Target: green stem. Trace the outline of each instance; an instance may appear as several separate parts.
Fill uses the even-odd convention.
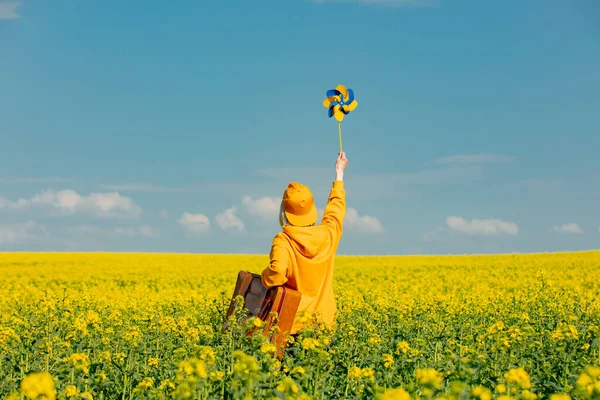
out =
[[[341,126],[341,122],[338,121],[338,133],[340,144],[340,154],[342,151],[342,141]]]

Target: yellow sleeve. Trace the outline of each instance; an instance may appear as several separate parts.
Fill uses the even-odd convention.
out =
[[[332,231],[335,242],[341,238],[343,231],[343,223],[346,213],[346,202],[345,200],[346,194],[343,181],[335,180],[329,196],[327,205],[325,208],[321,224],[329,226]]]
[[[268,289],[272,288],[272,287],[284,285],[288,280],[287,273],[289,262],[289,254],[285,246],[285,244],[281,239],[276,236],[273,241],[270,253],[270,261],[268,266],[261,272],[261,280],[264,287]]]

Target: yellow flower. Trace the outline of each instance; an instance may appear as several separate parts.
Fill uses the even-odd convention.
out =
[[[279,384],[276,388],[277,391],[282,393],[289,394],[296,394],[299,392],[299,388],[297,384],[291,379],[287,377],[286,376]]]
[[[192,358],[183,361],[179,363],[178,370],[178,374],[185,374],[189,377],[194,380],[198,379],[204,379],[208,376],[205,363],[203,361],[196,358]]]
[[[215,372],[211,372],[210,377],[211,380],[214,381],[222,381],[224,376],[224,372],[220,371],[213,371]]]
[[[112,356],[114,360],[118,363],[122,363],[125,359],[127,356],[126,354],[121,352],[122,353],[117,353]]]
[[[27,397],[31,399],[37,399],[52,400],[56,399],[56,392],[52,376],[47,372],[36,372],[30,374],[23,379],[20,386],[21,392]]]
[[[135,327],[130,327],[130,329],[124,334],[124,338],[127,342],[131,342],[136,343],[141,339],[142,335],[142,333],[139,328],[134,326]]]
[[[309,338],[305,338],[302,342],[302,348],[306,350],[313,350],[321,346],[321,344],[317,339]]]
[[[375,345],[379,344],[384,340],[377,334],[373,334],[368,340],[368,344],[371,345]]]
[[[292,374],[296,374],[301,375],[305,374],[305,369],[301,366],[296,366],[289,372]]]
[[[252,324],[256,327],[259,328],[263,326],[263,324],[262,320],[261,320],[257,318],[253,318]]]
[[[240,375],[246,379],[253,376],[255,374],[261,369],[257,361],[253,356],[245,354],[244,352],[237,350],[232,353],[235,360],[233,368],[236,373]]]
[[[68,362],[78,370],[82,371],[85,375],[89,373],[90,360],[87,354],[83,353],[74,353],[68,358]]]
[[[517,368],[513,369],[510,369],[504,376],[508,384],[509,383],[515,383],[522,389],[527,389],[531,388],[530,378],[527,372],[522,368]]]
[[[582,372],[578,378],[577,382],[576,382],[578,386],[582,387],[586,387],[586,386],[591,384],[593,381],[592,377],[587,374],[588,373]]]
[[[160,390],[169,389],[174,390],[176,387],[174,383],[171,379],[166,379],[160,382],[159,388]]]
[[[89,324],[93,325],[97,325],[101,324],[101,319],[98,313],[94,311],[91,310],[87,312],[86,317],[86,323]]]
[[[201,346],[199,350],[198,351],[199,358],[204,361],[209,365],[213,365],[216,359],[216,357],[215,352],[213,348],[209,346]]]
[[[405,341],[400,341],[396,346],[397,350],[402,352],[403,353],[407,353],[410,348],[409,344]]]
[[[416,372],[417,381],[420,385],[425,387],[439,389],[441,388],[441,384],[443,380],[443,373],[439,372],[432,368],[428,368],[426,369],[417,369]]]
[[[77,388],[73,385],[67,385],[64,390],[64,393],[66,397],[73,397],[77,395]]]
[[[80,332],[83,336],[87,335],[88,331],[87,330],[87,322],[82,318],[76,318],[74,322],[73,323],[73,327]]]
[[[338,261],[342,278],[335,283],[340,305],[335,329],[329,331],[311,317],[285,355],[289,369],[275,360],[262,331],[250,338],[243,334],[244,327],[254,331],[254,321],[222,334],[221,322],[214,319],[221,307],[221,293],[230,291],[240,264],[259,270],[262,257],[246,256],[5,253],[0,253],[0,314],[0,371],[13,371],[3,379],[9,383],[0,390],[0,399],[10,397],[26,400],[36,372],[48,363],[57,399],[81,400],[81,392],[88,391],[95,397],[111,397],[113,383],[124,382],[130,392],[145,376],[155,379],[146,396],[138,392],[132,397],[192,398],[217,391],[217,387],[244,396],[264,384],[273,386],[258,391],[290,400],[298,400],[305,388],[317,399],[336,391],[346,398],[375,398],[385,390],[369,381],[372,376],[388,387],[387,398],[405,396],[455,399],[490,400],[485,384],[495,398],[570,400],[600,400],[600,371],[595,344],[600,335],[597,318],[600,308],[595,289],[600,281],[600,251],[566,254],[486,256],[370,257],[344,257]],[[407,385],[400,391],[400,377],[393,373],[398,368],[403,372],[432,367],[445,373],[453,364],[459,369],[450,375],[443,374],[439,390],[423,376],[401,377]],[[556,368],[576,374],[569,381],[570,385],[545,394],[536,382],[549,383]],[[292,379],[299,389],[297,394],[274,391],[286,376]],[[317,385],[313,394],[314,376],[331,372],[334,388]],[[542,354],[549,345],[557,350],[553,356],[535,363],[521,355]],[[550,303],[546,300],[560,297],[566,287],[573,296],[569,301]],[[231,349],[256,349],[246,357],[231,356]],[[118,377],[126,370],[136,373],[125,382]],[[448,339],[443,347],[430,342],[435,337]],[[23,368],[24,376],[12,370],[16,361]],[[489,379],[500,378],[497,387],[488,386]],[[176,364],[162,358],[159,352],[171,355]],[[455,378],[464,383],[461,389],[449,382]],[[559,353],[570,352],[563,366]],[[509,365],[498,377],[497,365]],[[545,271],[542,277],[536,277],[536,270]],[[581,362],[596,363],[587,369]],[[465,330],[454,329],[462,325],[471,327]],[[186,360],[179,372],[177,363]],[[37,400],[53,396],[42,394]],[[522,366],[528,374],[518,372]]]
[[[492,395],[491,391],[487,388],[483,386],[479,385],[474,388],[473,389],[471,393],[473,397],[475,397],[481,400],[490,400],[492,399]]]
[[[577,329],[574,325],[569,325],[568,327],[569,335],[573,338],[577,339],[579,337],[579,333]]]
[[[550,400],[571,400],[571,396],[565,393],[561,393],[563,394],[552,394],[549,399]]]
[[[145,390],[153,386],[154,382],[153,378],[149,377],[146,377],[139,382],[136,388],[140,390]]]
[[[382,356],[382,360],[385,368],[389,368],[394,365],[394,359],[392,355],[390,354],[385,354]]]
[[[195,342],[199,339],[200,333],[199,329],[195,327],[192,327],[188,328],[185,335],[186,341],[191,342]]]
[[[263,343],[260,349],[260,352],[266,354],[273,353],[276,351],[276,347],[274,344],[267,342],[265,343]]]
[[[505,329],[505,326],[503,322],[500,321],[496,323],[488,328],[488,333],[493,334],[499,331],[501,331]]]
[[[93,400],[93,398],[92,394],[88,391],[80,394],[81,398],[81,400]]]
[[[109,351],[99,352],[98,357],[100,362],[110,362],[111,360],[111,354]]]
[[[365,368],[360,372],[362,372],[362,376],[368,380],[374,380],[374,370],[371,368]]]
[[[596,379],[600,378],[600,367],[598,366],[589,366],[585,368],[585,372],[591,377],[595,379]]]
[[[379,400],[411,400],[411,398],[410,394],[400,387],[392,389],[387,389],[379,398]]]
[[[354,366],[348,370],[348,377],[351,378],[359,378],[362,376],[362,372],[361,368]]]

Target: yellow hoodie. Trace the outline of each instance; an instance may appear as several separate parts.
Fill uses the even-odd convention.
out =
[[[333,288],[334,259],[342,234],[342,227],[346,212],[345,191],[343,181],[335,180],[325,208],[321,224],[307,227],[299,227],[287,225],[282,226],[283,231],[278,233],[273,240],[271,249],[269,266],[263,270],[261,275],[263,284],[267,289],[276,286],[285,285],[302,293],[302,299],[298,310],[298,314],[305,310],[313,314],[320,312],[323,321],[331,327],[335,323],[336,305]],[[297,320],[292,327],[291,334],[297,333],[302,327]]]

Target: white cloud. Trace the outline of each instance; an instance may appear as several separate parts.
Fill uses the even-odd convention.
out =
[[[210,228],[210,220],[206,215],[202,214],[194,214],[186,212],[181,217],[179,220],[180,225],[182,225],[187,232],[192,233],[201,233],[208,232]]]
[[[6,224],[0,225],[0,245],[5,244],[16,244],[20,243],[24,241],[35,237],[34,232],[39,226],[33,221],[26,221],[28,222],[17,224]]]
[[[575,223],[568,223],[558,226],[554,226],[554,231],[564,233],[579,234],[583,234],[584,232],[581,227],[577,226],[579,225]]]
[[[369,233],[378,233],[383,232],[385,228],[378,218],[367,215],[360,216],[355,208],[347,208],[345,223],[349,230],[355,230],[360,232]]]
[[[281,199],[274,197],[269,197],[267,196],[259,198],[254,199],[250,196],[243,196],[242,202],[246,207],[249,213],[253,215],[258,215],[267,220],[272,219],[277,217],[280,209]]]
[[[16,12],[18,8],[23,4],[19,1],[10,1],[8,2],[0,2],[0,20],[8,20],[21,18],[21,15]]]
[[[506,222],[499,219],[474,219],[468,221],[461,217],[450,216],[445,220],[449,228],[455,231],[472,235],[481,236],[506,235],[518,235],[518,225],[512,222]]]
[[[220,228],[225,231],[235,232],[239,232],[243,231],[245,227],[244,222],[240,218],[235,215],[236,207],[233,207],[228,209],[221,213],[216,216],[216,221]]]
[[[81,195],[73,190],[69,189],[56,192],[51,190],[37,194],[28,199],[22,198],[15,201],[10,201],[6,199],[0,198],[0,209],[10,209],[17,210],[40,206],[49,206],[65,214],[71,214],[81,212],[87,212],[100,217],[131,217],[138,218],[142,212],[141,208],[130,198],[122,196],[118,192],[100,193],[91,193],[86,196]]]
[[[483,154],[461,155],[454,155],[441,157],[434,161],[434,163],[441,164],[473,164],[496,163],[505,163],[512,162],[515,158],[507,156],[492,154],[485,153]]]
[[[344,222],[344,229],[366,233],[380,233],[385,231],[386,229],[379,219],[375,217],[367,215],[360,216],[356,209],[348,207],[346,212],[346,216]],[[318,214],[321,221],[325,210],[324,208],[317,208]]]

